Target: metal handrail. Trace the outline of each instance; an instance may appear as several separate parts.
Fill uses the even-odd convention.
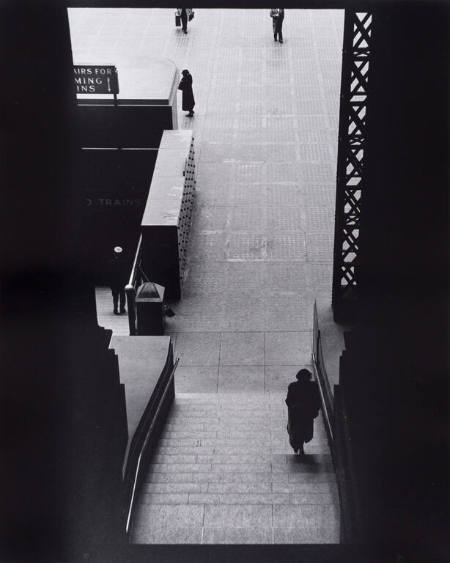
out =
[[[330,393],[328,376],[326,370],[324,361],[320,330],[318,324],[317,304],[315,300],[314,304],[313,315],[313,350],[312,357],[314,369],[319,388],[327,432],[332,442],[334,438],[334,432],[332,420],[332,404],[330,401]]]
[[[125,288],[127,303],[129,326],[130,335],[137,335],[136,320],[136,304],[135,306],[136,291],[138,286],[142,281],[143,272],[141,267],[142,233],[139,238],[139,239],[135,256],[129,280]]]
[[[332,447],[331,449],[338,479],[339,489],[343,519],[343,533],[346,541],[354,541],[348,538],[358,537],[359,531],[360,511],[356,487],[353,453],[349,431],[343,386],[339,384],[334,386],[334,395],[332,396],[328,377],[325,366],[322,343],[322,338],[318,323],[317,304],[314,301],[313,332],[313,351],[312,356],[314,369],[319,386],[326,428]]]
[[[178,365],[179,358],[177,358],[167,379],[164,390],[152,418],[151,423],[147,432],[139,454],[134,475],[132,492],[127,514],[126,525],[126,534],[128,534],[130,530],[131,519],[136,495],[139,475],[143,455],[146,449],[154,428],[155,424],[158,420],[159,413],[164,403],[165,398],[169,390],[172,381],[174,377],[175,371]]]
[[[140,253],[141,253],[142,239],[142,233],[139,238],[136,252],[129,280],[128,285],[134,286],[137,273],[137,265],[141,258]]]

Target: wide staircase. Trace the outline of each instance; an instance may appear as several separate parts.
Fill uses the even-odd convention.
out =
[[[339,543],[339,509],[336,480],[324,426],[320,415],[316,420],[314,438],[305,448],[308,455],[303,458],[295,455],[289,445],[286,429],[286,407],[282,393],[179,393],[176,398],[144,483],[135,512],[131,537],[133,543],[148,544],[238,544]]]

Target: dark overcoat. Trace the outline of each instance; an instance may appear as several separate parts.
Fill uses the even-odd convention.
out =
[[[314,419],[318,414],[321,404],[317,383],[312,381],[306,382],[297,381],[292,383],[288,387],[288,393],[285,401],[288,407],[288,423],[287,428],[289,435],[290,445],[295,451],[302,447],[303,443],[308,442],[313,438],[313,425]]]
[[[181,8],[180,11],[180,15],[183,29],[187,29],[188,18],[187,9],[185,8]]]
[[[128,281],[130,273],[128,269],[129,264],[124,254],[122,253],[112,257],[109,262],[109,272],[110,286],[113,291],[118,291],[123,290]]]
[[[195,104],[192,86],[193,79],[191,74],[182,77],[178,89],[182,91],[182,109],[185,111],[190,111],[194,108]]]
[[[284,18],[284,8],[280,8],[282,9],[278,9],[278,15],[274,17],[271,14],[273,26],[273,32],[276,33],[280,32],[282,30],[282,26]]]

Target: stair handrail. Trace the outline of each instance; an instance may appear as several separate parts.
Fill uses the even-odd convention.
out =
[[[333,398],[331,392],[328,375],[327,374],[323,353],[321,334],[318,323],[317,303],[314,300],[313,317],[313,349],[312,356],[314,373],[318,383],[321,400],[323,407],[323,412],[326,429],[330,440],[332,442],[334,438],[333,417]]]
[[[127,302],[129,329],[130,336],[137,334],[136,319],[136,306],[135,301],[137,288],[144,281],[142,280],[148,281],[147,277],[142,269],[142,235],[141,233],[138,243],[128,283],[125,287]]]
[[[133,512],[138,486],[142,461],[155,428],[155,424],[158,424],[159,416],[161,410],[165,404],[165,399],[171,388],[171,382],[173,381],[175,372],[179,362],[179,356],[175,361],[168,375],[163,384],[164,388],[161,395],[157,400],[156,409],[153,405],[149,405],[149,412],[145,413],[147,418],[150,419],[150,423],[140,450],[135,469],[134,471],[132,491],[127,513],[125,529],[127,535],[129,534],[131,527],[132,514]]]
[[[338,483],[341,511],[341,543],[353,543],[359,536],[360,509],[358,493],[356,489],[356,484],[351,437],[349,432],[344,390],[341,384],[334,386],[334,394],[331,393],[330,384],[325,365],[321,333],[318,320],[317,304],[315,300],[313,312],[313,347],[312,358],[313,367],[320,392],[325,425],[329,440]]]

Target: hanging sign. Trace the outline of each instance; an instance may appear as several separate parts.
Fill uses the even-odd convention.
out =
[[[118,77],[116,67],[109,65],[73,65],[74,77],[77,94],[112,94],[117,95],[119,92]]]

